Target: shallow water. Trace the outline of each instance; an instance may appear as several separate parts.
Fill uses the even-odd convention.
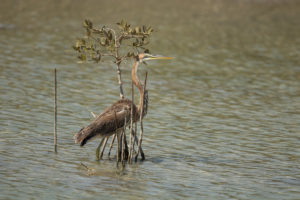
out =
[[[3,1],[0,10],[0,100],[0,199],[121,199],[300,199],[300,122],[300,38],[300,5],[298,1],[191,1],[151,1],[147,2],[135,1],[126,2],[120,1],[99,2],[95,1]],[[100,24],[112,24],[123,18],[136,25],[151,24],[155,29],[151,42],[151,52],[176,57],[172,62],[158,61],[141,67],[140,77],[148,70],[148,84],[150,102],[148,114],[144,121],[143,147],[146,155],[146,161],[126,166],[124,170],[117,168],[114,160],[105,159],[100,162],[95,161],[95,151],[98,141],[92,141],[82,149],[73,143],[73,134],[92,120],[91,111],[98,113],[119,98],[119,93],[114,65],[107,61],[100,65],[88,64],[78,64],[71,47],[77,37],[82,35],[81,23],[86,17]],[[58,154],[53,153],[53,68],[58,68]],[[130,96],[130,61],[123,66],[125,95]],[[96,171],[90,177],[81,162]]]

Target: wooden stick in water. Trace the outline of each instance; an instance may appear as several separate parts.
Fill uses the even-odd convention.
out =
[[[57,153],[57,84],[56,71],[56,67],[54,70],[54,152]]]

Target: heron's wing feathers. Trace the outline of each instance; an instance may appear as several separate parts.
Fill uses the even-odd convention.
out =
[[[114,105],[110,107],[111,108],[102,113],[96,118],[94,120],[91,124],[93,126],[98,130],[96,131],[102,135],[104,135],[109,134],[124,126],[130,119],[130,105],[121,104],[115,105],[114,103]]]
[[[111,106],[106,109],[87,126],[82,129],[74,136],[75,142],[76,143],[80,142],[82,147],[89,139],[90,139],[98,135],[101,136],[106,136],[110,135],[114,133],[125,125],[125,123],[128,123],[130,119],[131,107],[131,102],[132,101],[124,99],[126,100],[120,100]]]

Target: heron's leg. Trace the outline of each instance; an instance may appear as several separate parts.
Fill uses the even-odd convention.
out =
[[[102,159],[104,149],[108,139],[107,137],[105,138],[102,138],[101,141],[98,146],[96,150],[96,158],[98,161],[101,157]],[[104,139],[105,139],[105,143],[100,155],[100,158],[99,155],[100,149],[103,143]],[[92,112],[91,113],[95,119],[97,116],[97,115]]]
[[[109,152],[108,153],[108,157],[110,157],[111,150],[116,137],[116,134],[114,134],[110,144]]]
[[[129,151],[127,161],[128,159],[128,163],[131,163],[132,156],[133,150],[133,132],[132,125],[130,126],[130,130],[129,145]]]
[[[141,154],[141,159],[142,161],[145,160],[145,155],[141,146],[142,145],[139,146],[138,143],[138,139],[136,135],[135,136],[135,142],[137,146],[138,144],[139,148],[139,150]],[[138,153],[135,158],[135,162],[137,162]]]
[[[122,146],[121,151],[121,161],[124,161],[125,159],[125,152],[124,154],[125,148],[125,143],[124,139],[125,133],[126,132],[122,131],[121,136],[121,148]]]
[[[126,134],[124,134],[124,143],[125,147],[124,152],[125,156],[124,157],[125,160],[128,160],[129,151],[128,150],[128,146],[126,138]]]
[[[144,160],[145,158],[144,153],[140,150],[143,148],[141,148],[143,133],[143,121],[144,107],[147,108],[147,97],[148,93],[146,91],[147,76],[147,72],[146,72],[143,88],[143,93],[144,93],[142,105],[140,112],[140,134],[138,144],[138,150],[137,154],[135,158],[135,162],[137,162],[137,160],[139,152],[141,153],[141,155],[142,159],[140,160]],[[145,102],[145,106],[144,103],[144,101]],[[146,98],[145,96],[146,94]],[[146,100],[146,103],[145,101]]]
[[[128,152],[129,154],[128,149],[127,143],[126,136],[125,132],[122,132],[121,135],[121,140],[122,138],[121,145],[122,148],[121,153],[122,157],[121,155],[121,161],[124,161],[128,159]]]
[[[121,138],[121,134],[118,134],[118,132],[116,138],[117,136],[117,153],[116,151],[117,157],[117,161],[118,163],[121,159],[121,150],[122,148],[121,147],[122,143],[121,145],[122,139]]]
[[[119,161],[123,161],[124,159],[124,152],[123,154],[124,150],[124,145],[125,147],[124,142],[124,137],[123,137],[125,133],[121,131],[118,135],[120,139],[119,142],[120,147],[119,150],[118,155],[119,153]]]
[[[136,154],[135,147],[135,143],[137,143],[137,139],[138,141],[136,134],[136,130],[131,129],[131,134],[133,141],[132,140],[132,145],[131,150],[129,156],[129,161],[131,164],[132,160],[132,159],[134,155],[135,152]]]
[[[99,155],[100,149],[102,145],[105,138],[102,138],[101,141],[98,146],[96,150],[96,159],[99,160]]]
[[[129,163],[133,162],[132,161],[133,156],[135,151],[136,135],[135,133],[136,133],[135,129],[134,131],[132,125],[130,128],[130,140],[131,138],[130,142],[131,146],[130,144],[129,160]]]
[[[105,148],[107,143],[110,136],[109,136],[105,137],[105,138],[102,150],[101,151],[99,159],[102,159]]]

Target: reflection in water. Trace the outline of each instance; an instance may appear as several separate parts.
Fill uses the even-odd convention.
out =
[[[223,2],[217,1],[159,1],[138,2],[114,1],[100,2],[94,0],[81,2],[64,0],[55,2],[29,0],[25,2],[2,1],[0,20],[0,92],[0,173],[1,199],[26,199],[34,197],[41,199],[125,198],[130,199],[161,198],[244,199],[299,199],[299,121],[300,117],[299,29],[300,4],[296,1],[243,1],[235,0]],[[95,161],[94,149],[99,141],[91,142],[89,146],[81,148],[73,144],[72,137],[75,131],[91,121],[90,111],[99,112],[119,98],[119,93],[113,64],[106,62],[100,65],[89,64],[79,65],[71,49],[76,37],[81,35],[83,18],[89,18],[98,23],[111,24],[123,18],[135,25],[149,24],[156,28],[151,45],[152,52],[176,57],[175,61],[168,63],[157,62],[150,66],[141,66],[140,77],[148,70],[149,111],[144,123],[145,132],[144,145],[147,161],[125,166],[124,171],[116,168],[114,160]],[[53,67],[58,67],[58,155],[52,153],[53,107]],[[130,62],[123,66],[125,96],[130,94]],[[89,177],[81,162],[97,173]]]

